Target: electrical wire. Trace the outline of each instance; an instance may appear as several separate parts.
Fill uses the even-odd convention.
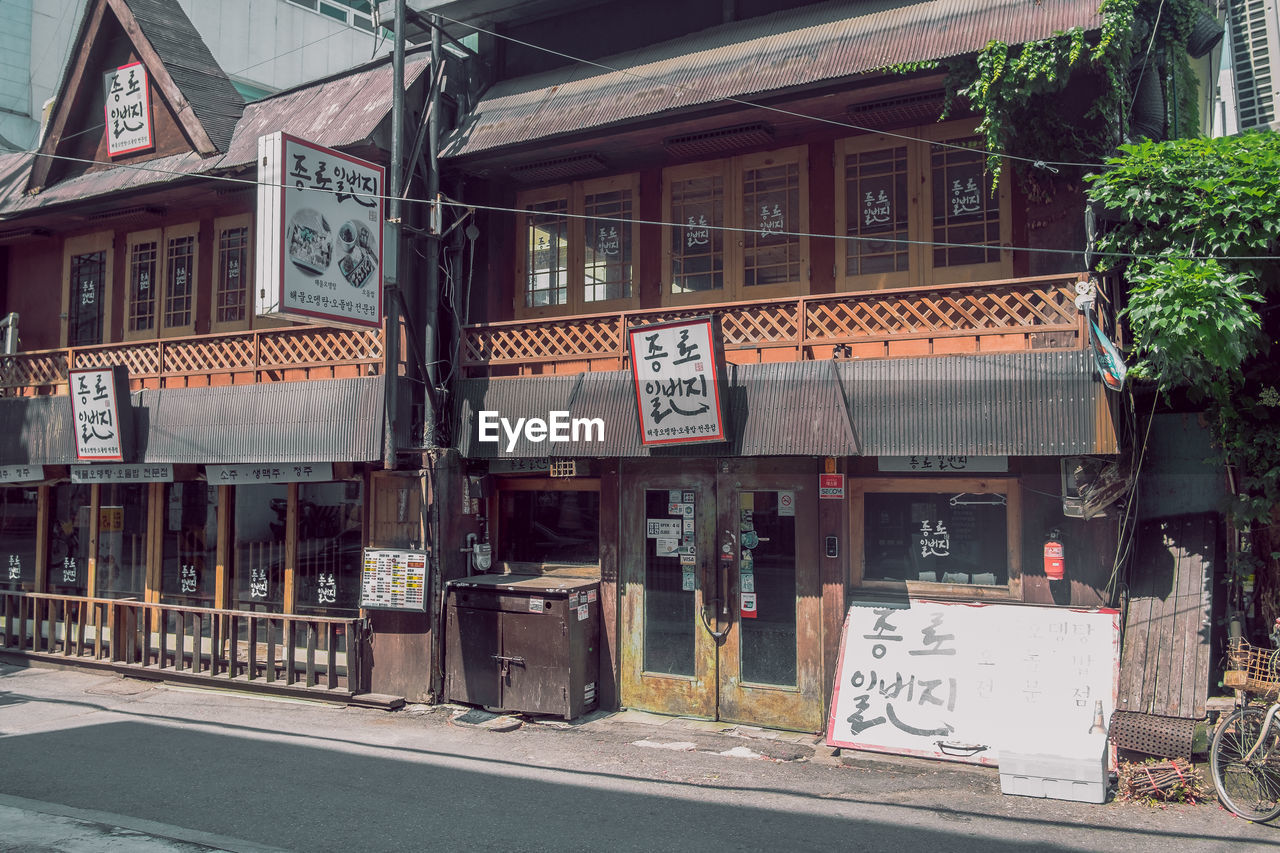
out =
[[[1083,253],[1077,250],[978,243],[963,243],[874,236],[844,235],[784,230],[770,232],[770,236],[780,236],[843,241],[870,242],[943,248],[968,248],[1040,254],[1079,256]],[[27,152],[34,156],[92,165],[101,165],[165,175],[173,175],[194,180],[205,180],[238,184],[255,187],[261,186],[286,187],[334,195],[336,190],[308,187],[290,187],[286,184],[268,184],[254,179],[212,174],[208,172],[195,173],[149,166],[145,163],[126,164],[38,152]],[[452,208],[523,215],[530,212],[519,208],[461,202],[442,196],[441,203]],[[1222,260],[1241,261],[1280,261],[1280,255],[1178,255],[1196,261]],[[626,217],[608,217],[610,222],[676,228],[687,227],[682,223]],[[1167,255],[1120,252],[1094,252],[1096,256],[1124,260],[1157,260]],[[699,225],[713,231],[735,234],[755,234],[759,229],[724,225]],[[567,219],[596,221],[599,217],[564,212],[556,214]],[[391,195],[360,192],[360,197],[388,201]],[[430,205],[432,200],[408,198],[401,202]],[[0,224],[11,220],[0,219]]]
[[[586,59],[523,40],[467,22],[451,18],[438,12],[432,12],[435,16],[445,21],[573,62],[594,67],[612,73],[617,73],[650,83],[702,95],[711,98],[713,103],[718,100],[781,115],[862,132],[873,133],[903,141],[927,143],[940,147],[980,153],[987,157],[995,157],[1024,163],[1057,173],[1057,167],[1100,168],[1112,168],[1111,164],[1100,162],[1084,163],[1048,160],[996,152],[934,140],[928,140],[886,130],[866,127],[844,121],[801,113],[732,96],[718,96],[698,87],[675,81],[646,76],[624,68],[618,68],[596,61]]]

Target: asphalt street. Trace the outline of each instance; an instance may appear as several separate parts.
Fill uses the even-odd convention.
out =
[[[1280,850],[1280,829],[1239,820],[1213,803],[1160,809],[1131,803],[1096,805],[1001,795],[995,769],[864,755],[833,759],[810,738],[629,712],[593,715],[583,722],[529,721],[509,732],[467,724],[458,709],[421,707],[389,712],[169,686],[96,672],[0,666],[0,851],[396,850],[537,851],[924,851],[1199,851]]]

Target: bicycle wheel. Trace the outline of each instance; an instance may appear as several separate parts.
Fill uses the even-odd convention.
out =
[[[1218,727],[1211,746],[1211,770],[1215,787],[1221,801],[1230,811],[1247,820],[1259,822],[1271,820],[1280,814],[1280,721],[1274,719],[1265,734],[1261,730],[1267,714],[1260,708],[1244,708],[1231,714]],[[1246,757],[1256,744],[1260,744],[1250,757]]]

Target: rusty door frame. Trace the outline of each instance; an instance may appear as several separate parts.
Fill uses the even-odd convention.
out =
[[[715,575],[716,516],[714,460],[683,459],[663,470],[647,467],[625,471],[621,475],[619,624],[620,664],[620,705],[659,713],[715,719],[717,714],[716,644],[702,624],[703,607],[710,608],[717,586]],[[649,542],[645,534],[645,495],[648,490],[695,490],[695,540],[697,555],[696,585],[694,592],[694,634],[695,674],[691,677],[646,672],[643,667],[645,551]]]
[[[796,651],[796,687],[746,683],[740,679],[741,618],[735,608],[739,599],[739,548],[735,542],[734,559],[720,575],[720,589],[728,592],[730,626],[719,652],[718,719],[800,731],[821,731],[825,722],[821,584],[818,553],[819,525],[816,477],[797,473],[755,473],[740,471],[717,475],[718,530],[738,531],[739,493],[761,491],[791,491],[795,493]]]

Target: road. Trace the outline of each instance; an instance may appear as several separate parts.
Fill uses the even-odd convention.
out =
[[[572,726],[528,723],[513,731],[500,732],[454,722],[447,707],[394,713],[167,686],[94,672],[0,666],[0,851],[392,850],[527,851],[934,851],[1229,851],[1280,849],[1280,830],[1240,821],[1214,804],[1156,809],[1129,803],[1094,805],[1000,795],[996,771],[920,760],[858,756],[849,764],[815,755],[811,744],[715,724],[695,723],[626,712]]]

